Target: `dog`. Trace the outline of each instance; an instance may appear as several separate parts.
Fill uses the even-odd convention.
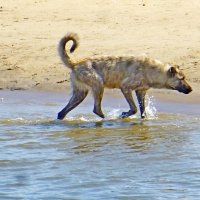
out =
[[[145,96],[148,89],[152,88],[176,90],[185,94],[189,94],[192,90],[191,86],[186,81],[183,73],[177,65],[165,64],[155,59],[150,58],[146,56],[141,56],[137,57],[133,56],[121,56],[115,57],[111,56],[93,57],[84,58],[79,60],[71,60],[66,50],[66,45],[69,41],[73,42],[70,49],[70,53],[73,53],[79,44],[79,40],[77,34],[73,33],[68,33],[59,41],[58,51],[62,61],[65,65],[71,69],[71,83],[73,91],[73,94],[67,105],[58,113],[58,119],[60,120],[64,119],[67,114],[84,100],[90,90],[92,91],[94,99],[94,107],[93,112],[103,119],[105,117],[102,111],[101,106],[102,97],[103,97],[104,88],[116,88],[120,89],[129,105],[130,110],[121,114],[122,119],[130,116],[136,114],[137,108],[132,96],[132,91],[135,91],[139,106],[141,118],[146,118],[145,105]]]

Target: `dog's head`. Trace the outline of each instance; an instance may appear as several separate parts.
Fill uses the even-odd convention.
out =
[[[168,65],[167,70],[167,75],[166,88],[179,91],[180,92],[185,94],[189,94],[192,90],[191,86],[187,83],[185,79],[185,75],[183,73],[180,69],[180,67],[176,65],[172,66],[173,65]]]

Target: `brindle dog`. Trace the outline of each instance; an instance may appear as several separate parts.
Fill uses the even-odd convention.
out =
[[[94,97],[94,107],[93,112],[103,119],[104,115],[101,108],[101,104],[104,88],[120,88],[130,107],[129,112],[123,112],[121,116],[123,118],[128,117],[136,113],[137,109],[132,96],[132,91],[135,90],[136,95],[139,105],[141,115],[141,119],[146,117],[145,108],[145,96],[148,89],[153,88],[164,88],[172,90],[176,90],[185,94],[189,94],[192,90],[191,86],[185,81],[185,76],[178,66],[176,65],[165,64],[157,60],[144,56],[137,57],[131,56],[115,57],[111,56],[95,57],[89,57],[75,61],[71,60],[65,49],[66,43],[71,40],[73,43],[70,49],[70,53],[73,53],[78,46],[78,36],[73,33],[69,33],[61,39],[58,48],[60,56],[65,65],[71,69],[71,81],[73,90],[73,94],[69,102],[58,114],[58,119],[62,120],[66,115],[69,112],[81,103],[87,95],[90,88]]]

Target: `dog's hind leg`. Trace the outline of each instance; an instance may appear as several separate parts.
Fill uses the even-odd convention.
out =
[[[101,108],[101,104],[103,96],[104,88],[102,83],[101,82],[101,81],[97,82],[92,88],[92,90],[94,98],[94,107],[93,112],[99,116],[99,117],[103,118],[105,117],[103,113]]]
[[[132,95],[132,90],[127,88],[121,88],[121,90],[130,107],[130,110],[128,112],[124,112],[121,114],[121,118],[126,118],[130,116],[135,114],[137,112],[137,108],[134,102]]]
[[[145,118],[146,117],[145,106],[145,100],[146,90],[137,90],[135,91],[139,105],[141,116],[141,118]]]
[[[73,90],[73,95],[70,100],[68,104],[58,113],[58,115],[57,119],[61,120],[64,119],[64,118],[67,114],[69,112],[75,108],[77,106],[84,100],[88,93],[88,90],[83,90],[83,91],[76,89]]]

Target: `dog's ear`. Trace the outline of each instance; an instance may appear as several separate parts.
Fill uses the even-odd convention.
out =
[[[171,66],[168,71],[169,72],[167,72],[169,77],[174,77],[176,73],[177,72],[175,67]]]
[[[178,69],[180,69],[180,66],[176,64],[173,66],[176,67]]]

